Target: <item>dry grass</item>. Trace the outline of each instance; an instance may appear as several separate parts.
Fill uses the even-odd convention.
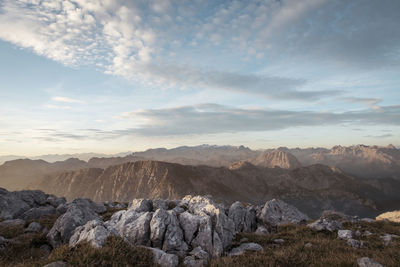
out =
[[[97,249],[86,243],[82,243],[75,248],[70,248],[67,246],[63,246],[55,249],[51,254],[47,260],[47,262],[60,261],[64,261],[73,266],[157,266],[153,261],[153,255],[150,250],[140,247],[133,247],[124,242],[122,238],[113,236],[107,239],[104,247]]]
[[[304,226],[294,226],[288,225],[280,227],[279,232],[275,234],[263,236],[259,236],[254,234],[239,234],[235,240],[239,240],[244,237],[248,238],[250,242],[254,242],[258,243],[264,247],[264,251],[253,253],[249,252],[241,256],[229,257],[224,257],[212,261],[211,266],[357,266],[356,260],[360,257],[370,257],[384,265],[396,267],[400,266],[400,239],[393,239],[392,243],[386,247],[380,237],[381,234],[388,233],[400,235],[400,224],[385,222],[379,222],[375,223],[364,223],[347,225],[347,229],[363,232],[367,230],[375,234],[368,237],[359,236],[355,238],[364,242],[365,247],[361,249],[354,249],[347,245],[346,241],[337,239],[337,233],[316,232]],[[284,239],[285,241],[282,245],[278,246],[274,243],[274,239]],[[306,243],[311,243],[313,247],[309,248],[305,247]]]
[[[250,242],[256,242],[264,247],[264,251],[232,257],[223,257],[212,261],[210,266],[335,266],[357,266],[356,261],[359,257],[370,257],[387,266],[400,266],[400,238],[394,238],[390,246],[385,246],[380,236],[384,234],[395,234],[400,236],[400,224],[390,222],[381,221],[373,223],[345,224],[345,228],[361,232],[370,231],[374,235],[355,237],[364,242],[365,247],[361,249],[354,249],[348,246],[344,240],[337,240],[337,233],[321,232],[316,232],[304,226],[285,225],[280,227],[278,232],[270,235],[238,234],[236,238],[236,244],[239,244],[239,240],[244,237],[248,238]],[[9,244],[4,250],[0,251],[0,266],[42,266],[50,262],[61,260],[72,266],[155,266],[151,252],[142,247],[131,247],[119,237],[112,237],[108,238],[103,248],[96,249],[87,244],[82,244],[73,249],[65,246],[54,249],[49,255],[39,247],[48,243],[44,234],[23,234],[23,228],[18,227],[14,229],[0,229],[0,233],[13,239],[13,244]],[[55,217],[42,218],[41,223],[49,227],[54,223]],[[278,246],[274,243],[274,239],[285,239],[284,243]],[[304,245],[308,243],[313,244],[309,249]]]

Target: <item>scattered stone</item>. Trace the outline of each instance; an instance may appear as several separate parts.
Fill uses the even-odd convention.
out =
[[[169,254],[159,249],[155,248],[147,248],[150,249],[152,252],[154,257],[154,261],[162,267],[174,267],[178,265],[179,263],[179,257],[173,254]]]
[[[67,265],[67,263],[62,261],[56,261],[58,262],[53,262],[43,266],[44,267],[66,267]]]
[[[7,239],[2,236],[0,236],[0,251],[4,249],[8,242],[8,239]]]
[[[370,231],[366,230],[363,234],[363,236],[369,236],[373,235]]]
[[[260,245],[256,243],[244,243],[237,247],[232,249],[228,254],[230,256],[236,256],[241,255],[246,251],[262,251],[263,249],[264,248]]]
[[[307,225],[308,227],[317,231],[327,231],[332,232],[334,231],[343,229],[343,226],[341,222],[339,221],[329,219],[325,218],[320,218],[314,222]]]
[[[277,226],[290,223],[293,224],[298,224],[305,223],[309,218],[308,216],[301,212],[295,207],[288,204],[281,200],[274,199],[265,203],[260,215],[259,214],[258,220],[262,222],[267,225]]]
[[[312,243],[306,243],[304,246],[304,247],[309,248],[311,248],[313,246]]]
[[[359,237],[360,236],[363,234],[358,230],[355,232],[355,236]]]
[[[359,267],[384,267],[383,265],[370,258],[366,257],[362,257],[364,258],[359,258],[357,259],[357,263]]]
[[[350,230],[338,230],[338,238],[341,239],[346,239],[344,240],[352,239],[353,237],[353,232]]]
[[[50,254],[52,249],[51,248],[49,245],[45,244],[44,244],[40,246],[39,249],[45,252],[47,253],[45,254]]]
[[[37,233],[41,231],[42,229],[42,225],[40,223],[36,222],[31,222],[33,223],[30,223],[28,227],[24,230],[24,232],[29,233]]]
[[[361,220],[362,222],[371,223],[376,222],[376,220],[371,218],[362,218]]]
[[[270,234],[269,230],[265,227],[261,225],[260,224],[257,228],[255,233],[259,235],[266,235]]]
[[[352,239],[347,239],[347,244],[354,248],[362,248],[364,246],[362,241],[357,240],[350,238]]]
[[[72,236],[69,241],[69,246],[74,247],[82,241],[86,241],[90,243],[93,247],[98,248],[102,247],[107,238],[113,233],[105,227],[102,221],[96,219],[86,223],[84,226],[80,226],[76,228]]]
[[[323,212],[320,218],[324,218],[329,220],[332,221],[338,221],[342,223],[347,223],[345,222],[354,223],[360,222],[360,218],[357,216],[353,216],[347,215],[341,212],[331,210],[327,210]]]
[[[398,238],[399,236],[391,234],[386,234],[382,236],[379,237],[383,240],[385,246],[388,246],[391,242],[393,238]]]
[[[274,239],[274,243],[279,244],[283,244],[285,241],[282,239]]]
[[[194,267],[200,267],[208,265],[209,259],[209,254],[205,251],[200,248],[202,247],[195,247],[189,254],[189,256],[185,257],[183,262],[185,266]]]

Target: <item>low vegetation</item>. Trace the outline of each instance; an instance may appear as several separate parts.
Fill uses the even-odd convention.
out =
[[[373,223],[345,224],[345,228],[361,234],[357,239],[364,242],[364,247],[360,249],[351,248],[344,240],[338,240],[336,232],[316,232],[304,226],[285,225],[280,227],[277,233],[269,235],[261,235],[241,233],[236,236],[235,244],[239,245],[241,240],[245,238],[250,242],[254,242],[263,246],[264,252],[248,252],[240,256],[224,257],[210,261],[212,266],[336,266],[357,266],[357,258],[364,257],[370,257],[388,267],[400,266],[400,238],[394,238],[387,247],[380,237],[385,234],[400,235],[400,224],[386,221],[378,221]],[[43,246],[48,246],[45,234],[39,233],[23,234],[23,226],[15,228],[0,228],[0,235],[14,241],[0,251],[0,266],[42,266],[53,261],[65,261],[71,266],[156,266],[151,252],[143,247],[131,247],[120,237],[109,237],[103,248],[98,249],[91,247],[88,243],[83,243],[74,248],[62,246],[50,251],[43,250]],[[54,218],[48,217],[41,219],[40,223],[49,228],[54,222]],[[279,244],[274,240],[283,239],[283,243]],[[368,231],[371,235],[365,236]]]
[[[354,232],[359,231],[361,236],[355,238],[364,242],[364,248],[356,249],[349,246],[346,241],[337,239],[337,233],[323,232],[316,232],[304,226],[285,225],[280,228],[278,233],[269,235],[261,235],[240,233],[236,237],[236,243],[243,238],[249,239],[245,242],[254,242],[263,246],[264,251],[260,252],[248,252],[241,256],[225,257],[212,261],[211,266],[309,266],[357,266],[357,258],[364,257],[369,257],[388,267],[391,266],[395,267],[400,266],[400,238],[394,238],[392,242],[386,247],[380,236],[384,234],[391,234],[400,235],[400,224],[389,222],[376,222],[374,223],[367,223],[351,224],[345,225],[345,228]],[[281,239],[285,240],[282,244],[278,244],[273,240]],[[374,234],[368,236],[362,235],[366,230]]]

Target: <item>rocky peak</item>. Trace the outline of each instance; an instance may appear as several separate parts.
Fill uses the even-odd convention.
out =
[[[278,167],[286,169],[293,169],[301,167],[301,165],[299,161],[298,161],[296,157],[289,153],[284,151],[276,151],[272,152],[264,152],[259,156],[255,159],[253,163],[258,166],[266,167],[271,168]]]

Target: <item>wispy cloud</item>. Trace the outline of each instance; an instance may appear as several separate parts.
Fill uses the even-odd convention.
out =
[[[346,98],[341,98],[341,100],[351,103],[358,103],[366,105],[372,107],[377,107],[377,104],[381,102],[383,100],[380,98],[372,98],[354,97],[344,97]]]
[[[356,125],[400,125],[400,106],[384,106],[377,110],[368,109],[364,110],[338,113],[326,112],[300,111],[275,110],[263,109],[242,109],[213,104],[204,104],[200,105],[161,109],[140,110],[128,113],[125,113],[125,118],[129,118],[135,121],[140,120],[148,123],[144,124],[137,128],[127,130],[120,132],[126,134],[130,133],[135,134],[161,136],[195,134],[230,133],[258,131],[266,131],[277,130],[301,126],[318,126],[343,124]]]
[[[259,75],[244,71],[230,71],[229,67],[213,66],[205,71],[194,60],[173,59],[167,55],[185,53],[195,42],[204,56],[211,58],[216,55],[206,55],[211,41],[222,51],[232,51],[237,62],[243,62],[249,58],[264,58],[265,63],[283,57],[289,58],[301,56],[310,59],[333,58],[343,64],[358,62],[368,65],[378,66],[386,62],[400,64],[398,55],[400,32],[392,29],[398,28],[399,1],[387,1],[384,5],[377,1],[344,1],[308,0],[304,1],[286,0],[279,1],[271,0],[249,2],[241,1],[217,3],[213,1],[183,3],[179,1],[97,1],[69,0],[17,1],[5,0],[0,7],[0,24],[8,27],[0,27],[0,39],[11,42],[20,47],[31,49],[38,54],[70,66],[92,65],[106,73],[157,86],[201,87],[261,95],[276,99],[289,99],[314,100],[340,93],[332,90],[308,91],[302,88],[307,85],[307,80],[276,75]],[[338,19],[330,17],[339,13]],[[370,19],[369,14],[373,14],[374,19]],[[313,12],[318,7],[319,12]]]
[[[85,101],[80,100],[67,97],[57,96],[53,97],[52,96],[52,100],[58,102],[66,103],[79,104],[85,104]]]

